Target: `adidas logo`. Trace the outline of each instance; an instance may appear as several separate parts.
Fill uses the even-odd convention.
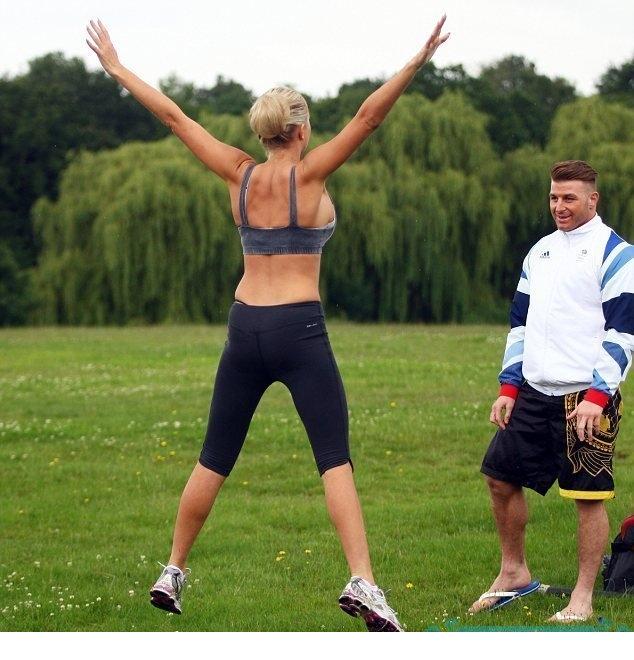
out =
[[[539,258],[544,259],[548,259],[550,258],[550,254],[549,250],[543,251],[545,252],[540,253]]]

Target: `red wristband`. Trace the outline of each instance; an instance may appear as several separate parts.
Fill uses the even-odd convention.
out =
[[[585,400],[598,405],[603,408],[608,402],[611,396],[604,392],[597,390],[593,389],[589,389],[585,395],[584,400]]]
[[[502,383],[500,387],[499,396],[506,396],[515,399],[518,397],[519,387],[506,383]]]

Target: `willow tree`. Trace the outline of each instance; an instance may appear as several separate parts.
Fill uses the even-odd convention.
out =
[[[618,104],[607,102],[596,96],[579,100],[560,107],[553,121],[550,138],[545,150],[556,160],[577,159],[590,160],[593,149],[602,144],[609,143],[630,144],[634,143],[634,110]]]
[[[602,216],[609,225],[630,242],[634,242],[634,141],[627,143],[617,144],[613,143],[596,146],[591,152],[590,161],[599,173],[598,188],[600,193],[599,210]]]
[[[506,241],[505,222],[508,206],[504,193],[496,187],[495,180],[499,164],[486,133],[486,119],[457,94],[446,94],[433,103],[419,95],[409,95],[400,99],[383,126],[362,146],[353,162],[343,167],[332,178],[331,184],[340,222],[337,239],[329,247],[329,256],[325,261],[325,289],[329,302],[355,317],[385,320],[411,320],[454,321],[461,320],[491,304],[495,296],[488,282]]]
[[[533,146],[524,146],[513,152],[507,153],[503,159],[503,166],[499,173],[499,184],[508,196],[509,207],[506,225],[507,229],[507,240],[504,250],[504,257],[495,268],[492,280],[492,287],[501,294],[505,300],[511,298],[516,287],[523,258],[532,245],[542,236],[554,230],[549,210],[548,197],[550,182],[549,173],[552,162],[552,157]]]
[[[553,123],[550,141],[546,149],[554,161],[570,158],[588,160],[599,172],[598,186],[601,195],[599,211],[608,223],[630,241],[634,240],[634,109],[617,104],[607,102],[599,97],[592,97],[561,107]]]

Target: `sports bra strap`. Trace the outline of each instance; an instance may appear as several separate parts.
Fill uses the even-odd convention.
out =
[[[290,208],[290,226],[298,226],[297,209],[296,184],[295,170],[295,166],[293,166],[290,173],[290,188],[289,192]]]
[[[249,226],[246,210],[246,201],[249,182],[252,173],[256,163],[251,163],[247,168],[242,181],[239,194],[239,211],[241,226]]]

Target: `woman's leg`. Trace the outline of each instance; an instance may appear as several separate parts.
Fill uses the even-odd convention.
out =
[[[362,577],[373,585],[374,582],[361,507],[354,482],[352,470],[350,462],[327,470],[323,475],[327,509],[339,536],[351,575]]]
[[[289,328],[288,334],[280,334],[276,339],[284,351],[284,359],[280,363],[279,380],[289,388],[298,412],[306,429],[320,474],[323,480],[328,511],[339,537],[352,575],[360,577],[374,584],[362,512],[353,477],[348,441],[348,411],[344,388],[336,362],[330,346],[323,317],[302,326]]]
[[[198,463],[192,472],[182,494],[177,515],[169,564],[177,567],[184,571],[188,554],[210,512],[219,491],[226,478]]]
[[[206,435],[198,464],[194,468],[182,494],[176,520],[171,554],[169,563],[184,570],[188,554],[197,536],[210,512],[220,488],[231,471],[241,451],[253,415],[263,393],[271,382],[259,361],[254,336],[229,328],[229,338],[220,360],[215,380]]]
[[[339,536],[352,577],[338,599],[339,607],[349,615],[362,618],[370,631],[398,632],[402,630],[395,613],[386,602],[384,594],[374,583],[362,513],[353,477],[348,442],[348,410],[342,381],[329,342],[320,308],[310,307],[302,320],[274,330],[263,337],[264,354],[271,356],[272,376],[288,387],[308,435],[320,475],[323,479],[328,511]]]

